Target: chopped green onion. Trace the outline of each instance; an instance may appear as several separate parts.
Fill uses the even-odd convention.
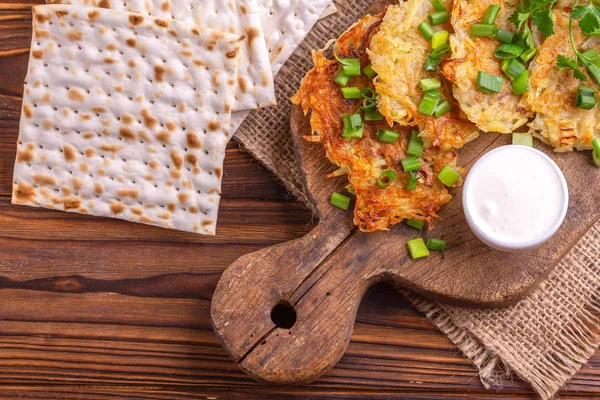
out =
[[[533,137],[531,134],[523,133],[513,132],[512,137],[512,144],[515,145],[520,145],[524,146],[533,147]]]
[[[594,164],[598,167],[600,167],[600,156],[597,152],[593,151],[592,150],[593,160]]]
[[[583,86],[579,86],[577,93],[575,104],[575,107],[588,110],[592,109],[596,105],[596,101],[593,90],[589,88]]]
[[[515,44],[502,43],[494,52],[494,56],[500,59],[509,59],[519,57],[525,49]]]
[[[396,142],[399,138],[399,133],[386,129],[380,129],[377,133],[377,137],[381,142],[388,143],[392,143]]]
[[[441,239],[429,238],[427,241],[426,246],[428,249],[436,251],[443,251],[447,250],[447,241]]]
[[[460,174],[456,171],[449,165],[446,165],[438,174],[438,179],[444,184],[449,187],[452,187],[460,177]]]
[[[350,194],[355,195],[356,195],[355,189],[353,187],[349,186],[348,188],[347,186],[347,190]]]
[[[431,43],[432,49],[435,49],[447,43],[449,35],[448,31],[444,30],[440,31],[438,31],[432,36]]]
[[[348,83],[351,77],[345,74],[344,70],[342,69],[337,72],[334,79],[334,80],[338,85],[342,86],[346,86]]]
[[[491,37],[495,35],[499,28],[498,27],[494,25],[484,24],[475,24],[471,25],[471,32],[474,37]]]
[[[351,199],[348,197],[343,195],[336,192],[333,192],[331,196],[331,197],[330,201],[332,205],[343,210],[348,210]]]
[[[384,170],[380,176],[377,180],[377,184],[379,188],[384,189],[388,187],[392,182],[392,181],[396,179],[396,173],[391,170]]]
[[[421,220],[413,219],[415,218],[411,218],[405,221],[406,225],[407,225],[414,228],[418,230],[420,230],[424,227],[425,223],[425,221]]]
[[[428,40],[432,40],[431,39],[435,32],[434,28],[426,21],[423,21],[418,27],[419,32]]]
[[[504,43],[511,43],[514,37],[514,33],[499,28],[496,32],[494,36],[496,39]]]
[[[431,53],[428,57],[425,62],[424,69],[426,71],[438,71],[438,65],[441,60],[441,55],[449,51],[451,46],[448,44],[444,44],[439,46],[431,52]]]
[[[503,61],[501,68],[510,79],[514,80],[520,76],[526,69],[524,65],[515,59],[508,59]]]
[[[360,114],[353,114],[351,115],[345,115],[343,118],[344,128],[343,126],[342,136],[345,138],[362,138],[363,132],[363,123]]]
[[[419,81],[419,86],[422,90],[426,91],[433,90],[437,89],[441,87],[441,83],[438,79],[434,78],[424,78]]]
[[[450,16],[448,12],[446,11],[438,11],[428,15],[429,22],[434,26],[439,25],[445,23],[449,20]]]
[[[402,160],[401,159],[401,163],[405,172],[408,172],[418,170],[422,167],[421,166],[417,157],[408,157]]]
[[[447,10],[445,5],[442,0],[430,0],[431,3],[433,7],[436,11],[445,11]]]
[[[537,49],[533,48],[534,49],[530,48],[523,51],[519,57],[524,63],[526,63],[532,59],[535,55],[537,53]]]
[[[357,87],[345,87],[340,89],[345,99],[357,99],[361,98],[361,92],[359,88]]]
[[[513,81],[513,94],[516,95],[521,95],[529,91],[529,82],[528,80],[529,76],[529,72],[530,71],[526,70],[522,72],[522,73],[518,78]]]
[[[426,246],[422,238],[419,238],[408,241],[407,243],[410,254],[413,259],[418,259],[426,257],[430,255],[429,251]]]
[[[342,65],[344,72],[347,76],[361,76],[360,62],[358,58],[338,58],[338,60]]]
[[[407,182],[406,189],[407,190],[411,191],[415,189],[417,184],[418,179],[418,175],[414,172],[416,171],[410,171],[409,176],[409,178]]]
[[[366,111],[364,114],[364,120],[367,121],[380,121],[384,120],[384,116],[378,111],[376,110],[372,110],[370,111]]]
[[[433,115],[436,106],[438,102],[440,97],[440,93],[435,91],[429,91],[425,92],[424,96],[419,105],[418,111],[424,114],[429,116]]]
[[[363,104],[361,107],[361,109],[367,112],[369,111],[373,111],[376,109],[377,105],[377,104],[376,100],[368,98],[364,98],[363,100]]]
[[[592,146],[595,152],[599,155],[600,155],[600,138],[594,138],[596,139],[592,140]]]
[[[373,79],[377,74],[372,67],[372,64],[370,64],[366,66],[362,71],[369,79]]]
[[[440,101],[435,108],[434,113],[434,115],[438,118],[445,114],[446,113],[451,110],[451,106],[449,102],[445,99],[441,101]]]
[[[516,33],[514,39],[514,44],[515,44],[525,49],[530,47],[522,34]]]
[[[423,154],[423,143],[422,139],[419,135],[419,131],[416,129],[411,129],[411,136],[408,143],[406,154],[410,156],[419,157]]]
[[[586,67],[587,70],[597,83],[600,83],[600,67],[593,63],[588,63],[588,65]]]
[[[368,99],[375,100],[376,98],[376,93],[373,89],[369,87],[364,87],[360,92],[361,96]]]
[[[477,83],[480,89],[485,92],[493,92],[497,93],[501,92],[502,88],[502,84],[503,80],[502,77],[493,75],[479,70],[478,75]]]
[[[490,5],[487,10],[481,23],[484,24],[494,24],[495,21],[500,10],[500,6],[496,5]]]

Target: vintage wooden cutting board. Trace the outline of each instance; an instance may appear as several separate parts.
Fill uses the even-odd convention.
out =
[[[413,261],[408,254],[405,242],[416,237],[430,235],[401,224],[386,232],[362,233],[353,226],[352,213],[333,208],[329,202],[332,191],[342,192],[348,180],[344,177],[326,181],[325,175],[337,168],[326,159],[322,146],[304,141],[301,136],[311,134],[308,121],[299,108],[293,108],[291,123],[298,158],[308,190],[318,211],[319,225],[304,238],[275,246],[241,257],[226,270],[217,287],[211,306],[213,327],[223,346],[244,371],[257,380],[273,383],[295,384],[313,381],[334,366],[342,356],[349,342],[360,301],[366,290],[377,282],[386,281],[436,300],[457,304],[479,306],[499,306],[513,303],[534,288],[600,216],[600,172],[592,165],[590,152],[558,154],[536,140],[536,147],[552,157],[563,171],[569,185],[570,199],[569,209],[564,224],[553,238],[538,249],[521,253],[505,253],[494,250],[481,243],[470,231],[463,215],[460,188],[450,190],[455,198],[439,212],[444,221],[439,221],[430,236],[448,240],[450,250],[443,253],[433,252],[429,258]],[[511,135],[482,133],[481,137],[465,146],[460,152],[459,165],[469,169],[477,159],[492,148],[509,144]]]

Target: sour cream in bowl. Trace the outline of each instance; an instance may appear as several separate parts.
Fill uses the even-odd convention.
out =
[[[543,153],[531,147],[516,145],[507,145],[492,150],[479,159],[471,168],[464,183],[462,199],[466,219],[473,233],[482,241],[493,248],[504,251],[518,251],[531,249],[539,246],[551,238],[561,225],[567,212],[569,195],[566,181],[560,169],[553,160]]]

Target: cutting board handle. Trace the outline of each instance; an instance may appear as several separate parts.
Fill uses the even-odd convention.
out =
[[[340,221],[339,216],[335,224],[321,223],[305,237],[258,251],[240,258],[225,271],[214,293],[211,312],[214,329],[221,343],[234,360],[251,376],[260,381],[278,384],[306,383],[314,380],[333,367],[342,356],[349,342],[360,301],[367,287],[360,274],[346,274],[335,261],[337,253],[330,255],[332,251],[340,246],[352,231],[352,221]]]

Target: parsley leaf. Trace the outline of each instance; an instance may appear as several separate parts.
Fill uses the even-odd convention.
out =
[[[509,18],[509,21],[517,27],[517,31],[520,32],[526,30],[529,26],[528,22],[531,18],[531,23],[537,27],[544,37],[547,37],[554,34],[554,24],[552,16],[552,8],[557,1],[558,0],[522,0],[520,4]]]
[[[545,38],[550,36],[554,34],[554,26],[552,18],[552,13],[550,8],[546,10],[541,10],[533,13],[532,18],[532,23],[537,26],[540,31]]]
[[[562,69],[560,70],[567,69],[572,69],[574,77],[580,80],[585,81],[587,80],[587,76],[584,73],[579,67],[577,57],[569,58],[563,55],[558,55],[557,60],[557,68]]]

